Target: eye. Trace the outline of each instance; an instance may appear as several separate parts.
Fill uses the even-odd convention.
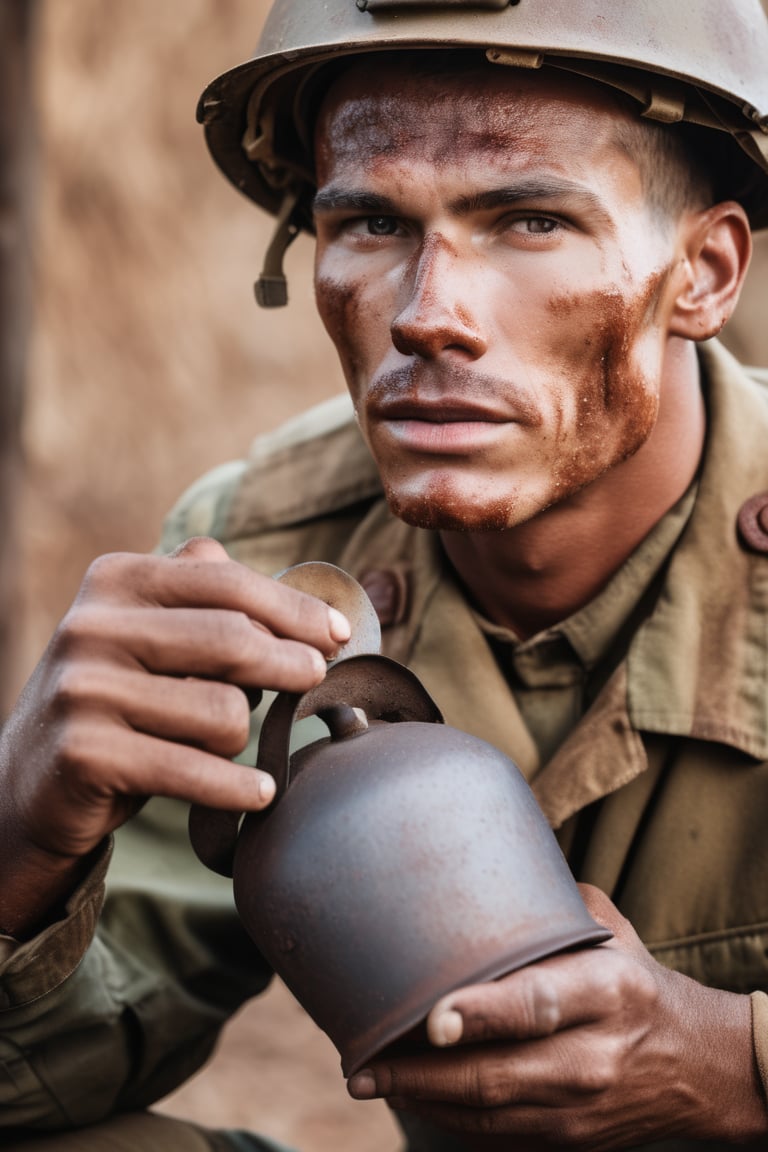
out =
[[[561,223],[557,219],[546,216],[526,216],[524,217],[516,217],[509,222],[509,226],[516,231],[525,233],[531,235],[547,235],[556,231],[561,227]]]
[[[366,218],[365,223],[369,234],[376,236],[390,236],[395,235],[398,231],[399,226],[396,217],[381,215]]]
[[[563,222],[555,217],[545,217],[545,215],[517,215],[507,220],[507,227],[513,232],[527,236],[549,236],[556,232],[560,232],[563,226]]]
[[[550,218],[544,217],[532,217],[525,221],[529,232],[537,234],[546,234],[555,230],[558,226],[558,222]]]

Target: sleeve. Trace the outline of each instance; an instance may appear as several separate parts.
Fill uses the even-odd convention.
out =
[[[768,1098],[768,996],[765,992],[757,991],[751,995],[753,1032],[756,1061],[762,1084],[767,1100]]]
[[[223,1023],[248,998],[266,989],[272,974],[243,929],[233,906],[231,882],[208,871],[193,855],[186,828],[188,806],[175,801],[155,798],[117,834],[102,913],[96,925],[106,870],[106,851],[69,903],[66,918],[13,950],[0,969],[0,1129],[49,1129],[81,1126],[122,1110],[144,1108],[184,1081],[207,1060]]]

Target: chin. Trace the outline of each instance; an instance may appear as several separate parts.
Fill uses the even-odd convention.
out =
[[[386,486],[386,498],[393,514],[411,526],[435,531],[466,532],[498,532],[506,530],[527,519],[517,501],[513,498],[496,495],[494,499],[471,497],[449,486],[440,485],[436,491],[430,488],[423,492],[403,491],[394,487]]]

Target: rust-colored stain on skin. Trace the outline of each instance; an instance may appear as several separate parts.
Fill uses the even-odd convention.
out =
[[[357,375],[361,367],[356,350],[356,336],[359,324],[361,300],[357,286],[346,281],[329,276],[317,275],[315,279],[315,294],[318,311],[327,330],[334,333],[334,339],[348,381],[353,380]]]
[[[458,87],[448,76],[397,74],[402,83],[377,86],[374,70],[351,69],[331,90],[319,120],[316,289],[319,311],[340,356],[363,434],[378,464],[392,512],[412,525],[449,532],[497,532],[514,527],[567,500],[635,454],[652,436],[661,407],[670,281],[679,254],[674,228],[656,226],[645,197],[641,170],[617,138],[616,121],[628,116],[610,97],[579,80],[467,71]]]
[[[625,295],[619,288],[595,293],[591,299],[575,298],[571,295],[553,296],[549,307],[556,317],[578,310],[591,317],[590,336],[585,339],[585,365],[581,380],[572,382],[577,406],[578,444],[575,451],[565,456],[555,467],[556,483],[572,494],[594,478],[594,450],[604,448],[606,414],[611,415],[616,435],[614,454],[616,464],[628,458],[646,441],[655,424],[659,407],[659,394],[656,381],[649,378],[633,357],[634,340],[652,316],[671,270],[663,269],[651,275],[641,291],[632,296]]]

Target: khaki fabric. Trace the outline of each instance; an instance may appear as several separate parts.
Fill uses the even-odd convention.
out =
[[[160,1116],[148,1114],[132,1114],[118,1117],[104,1124],[43,1138],[12,1140],[8,1146],[9,1152],[139,1152],[227,1152],[225,1146],[215,1143],[200,1128]]]
[[[104,1123],[46,1137],[12,1138],[3,1145],[7,1152],[290,1152],[281,1145],[241,1132],[217,1132],[171,1118],[147,1112],[121,1115]]]
[[[540,763],[537,748],[478,620],[447,571],[436,536],[408,527],[390,516],[346,401],[339,399],[257,444],[250,459],[205,479],[173,510],[162,545],[169,550],[191,533],[214,533],[239,560],[270,573],[310,557],[340,563],[375,593],[381,610],[384,652],[409,664],[435,698],[448,722],[491,741],[521,765],[578,878],[598,885],[612,897],[659,960],[709,985],[747,994],[768,991],[768,557],[741,546],[735,526],[742,502],[768,488],[768,406],[764,393],[715,342],[701,349],[710,427],[694,507],[660,575],[652,600],[627,636],[604,686],[548,762]],[[95,938],[73,970],[82,927],[74,926],[65,964],[51,963],[42,938],[0,964],[0,991],[13,973],[0,1018],[0,1123],[50,1129],[93,1123],[118,1110],[144,1108],[191,1074],[208,1057],[224,1019],[269,982],[270,974],[240,927],[232,905],[231,883],[204,870],[189,849],[184,805],[155,799],[118,834],[107,878],[107,895]],[[752,1000],[757,1068],[768,1069],[768,1022],[761,997]],[[447,1152],[446,1137],[421,1131],[412,1149]],[[58,930],[60,943],[70,929],[66,919]]]

